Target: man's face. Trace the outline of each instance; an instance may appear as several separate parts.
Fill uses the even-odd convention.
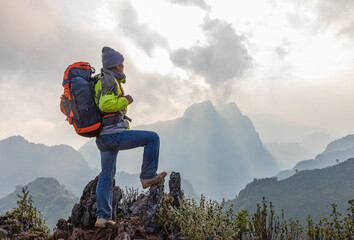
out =
[[[123,73],[124,71],[124,62],[120,64],[116,67],[116,68],[118,72]]]

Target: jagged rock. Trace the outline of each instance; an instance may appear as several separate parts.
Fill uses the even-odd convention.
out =
[[[79,203],[75,204],[72,210],[71,223],[75,228],[79,228],[86,229],[93,228],[96,220],[95,214],[97,209],[96,204],[96,189],[99,176],[96,177],[96,178],[88,183],[84,189]],[[112,212],[115,214],[112,214],[112,219],[115,220],[118,207],[118,203],[119,203],[122,197],[122,192],[118,186],[115,186],[115,180],[113,186],[113,201]]]
[[[132,230],[130,226],[127,224],[125,224],[123,228],[124,228],[125,232],[130,236],[132,234]]]
[[[117,237],[113,240],[130,240],[131,239],[129,235],[127,234],[129,233],[124,232],[122,233]]]
[[[67,231],[59,230],[60,231],[56,231],[53,235],[54,240],[64,239],[68,239],[69,237],[69,233]]]
[[[83,230],[79,228],[74,228],[72,234],[72,240],[85,240],[85,235]]]
[[[105,240],[136,239],[148,239],[153,240],[162,239],[157,232],[157,215],[158,207],[163,195],[163,182],[152,186],[147,194],[143,193],[136,197],[128,197],[129,201],[124,200],[122,191],[117,187],[113,188],[112,218],[118,222],[116,224],[107,226],[101,229],[94,227],[96,206],[96,199],[95,195],[98,178],[97,176],[94,180],[90,181],[84,189],[83,193],[79,203],[75,205],[72,211],[72,215],[67,222],[61,218],[57,224],[57,230],[53,235],[53,240],[59,240],[59,238],[74,240],[91,240],[98,239]],[[180,188],[180,177],[179,173],[172,173],[170,183],[171,194],[176,198],[183,195]],[[175,239],[184,240],[181,237]],[[64,232],[68,233],[66,236]]]
[[[9,232],[2,228],[0,228],[0,239],[7,238],[9,237]]]
[[[123,192],[121,190],[118,186],[114,186],[113,188],[113,192],[112,209],[112,219],[115,220],[117,219],[117,215],[119,204],[123,196]]]
[[[74,206],[72,210],[71,222],[74,228],[89,228],[94,226],[95,218],[95,213],[96,209],[94,209],[94,203],[96,202],[96,198],[95,194],[97,183],[99,176],[96,177],[96,178],[88,183],[84,189],[79,203]]]
[[[9,219],[8,221],[7,219],[7,224],[10,225],[20,225],[20,221],[19,221],[16,219]]]
[[[173,205],[178,208],[179,208],[180,204],[180,199],[182,199],[181,182],[181,180],[180,173],[172,172],[170,176],[169,185],[170,193],[168,194],[174,198],[174,200]]]
[[[148,230],[153,233],[157,226],[157,220],[156,215],[158,208],[158,206],[160,202],[163,195],[163,183],[159,183],[150,187],[150,191],[148,196],[148,199],[145,205],[141,210],[140,215],[142,223],[146,228]]]
[[[147,199],[146,195],[144,194],[140,194],[135,202],[129,207],[129,211],[131,212],[133,216],[139,215],[140,210],[142,206],[146,203]]]
[[[69,231],[68,233],[69,227],[67,221],[63,219],[59,219],[57,225],[56,223],[57,229],[53,235],[54,240],[64,239],[68,239],[69,237]]]
[[[44,233],[30,230],[30,227],[34,226],[33,225],[27,221],[20,221],[15,218],[16,217],[10,214],[8,214],[4,216],[0,216],[0,239],[14,239],[31,240],[43,240],[47,239],[47,237]]]
[[[136,229],[135,233],[135,237],[144,238],[148,235],[147,234],[144,227],[142,226],[138,226]]]
[[[66,220],[61,218],[62,219],[59,219],[57,224],[56,225],[58,230],[68,230],[69,227],[67,222]]]
[[[140,225],[143,225],[146,231],[152,233],[156,228],[157,224],[156,213],[163,194],[163,183],[159,183],[150,187],[149,194],[147,195],[143,194],[139,195],[139,196],[136,202],[129,208],[132,213],[132,216],[139,216],[140,218]]]

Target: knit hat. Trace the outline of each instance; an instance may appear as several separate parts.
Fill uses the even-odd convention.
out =
[[[124,61],[124,58],[122,54],[109,47],[106,47],[106,46],[102,48],[102,64],[104,68],[109,69],[116,67]]]

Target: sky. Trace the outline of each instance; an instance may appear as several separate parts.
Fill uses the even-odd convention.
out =
[[[0,0],[0,71],[0,139],[19,134],[31,141],[50,145],[59,144],[68,144],[78,148],[87,140],[75,134],[59,110],[59,98],[63,91],[62,84],[63,74],[67,66],[77,61],[88,61],[99,73],[101,66],[101,50],[103,46],[109,46],[124,54],[127,79],[123,89],[135,99],[128,112],[135,126],[180,117],[189,105],[206,100],[235,102],[244,114],[265,114],[283,119],[294,124],[304,124],[334,131],[344,135],[354,132],[354,90],[353,78],[354,72],[354,0],[260,0],[238,1],[216,0],[76,0],[18,0],[14,1]]]

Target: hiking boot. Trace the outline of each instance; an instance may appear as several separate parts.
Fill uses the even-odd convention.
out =
[[[154,177],[150,179],[143,179],[141,178],[140,180],[142,184],[143,189],[145,189],[151,186],[160,182],[166,177],[167,173],[167,172],[163,171],[165,172],[162,172],[158,174]]]
[[[107,225],[114,225],[117,223],[112,220],[103,218],[102,218],[98,216],[95,224],[95,227],[102,228],[103,228]]]

